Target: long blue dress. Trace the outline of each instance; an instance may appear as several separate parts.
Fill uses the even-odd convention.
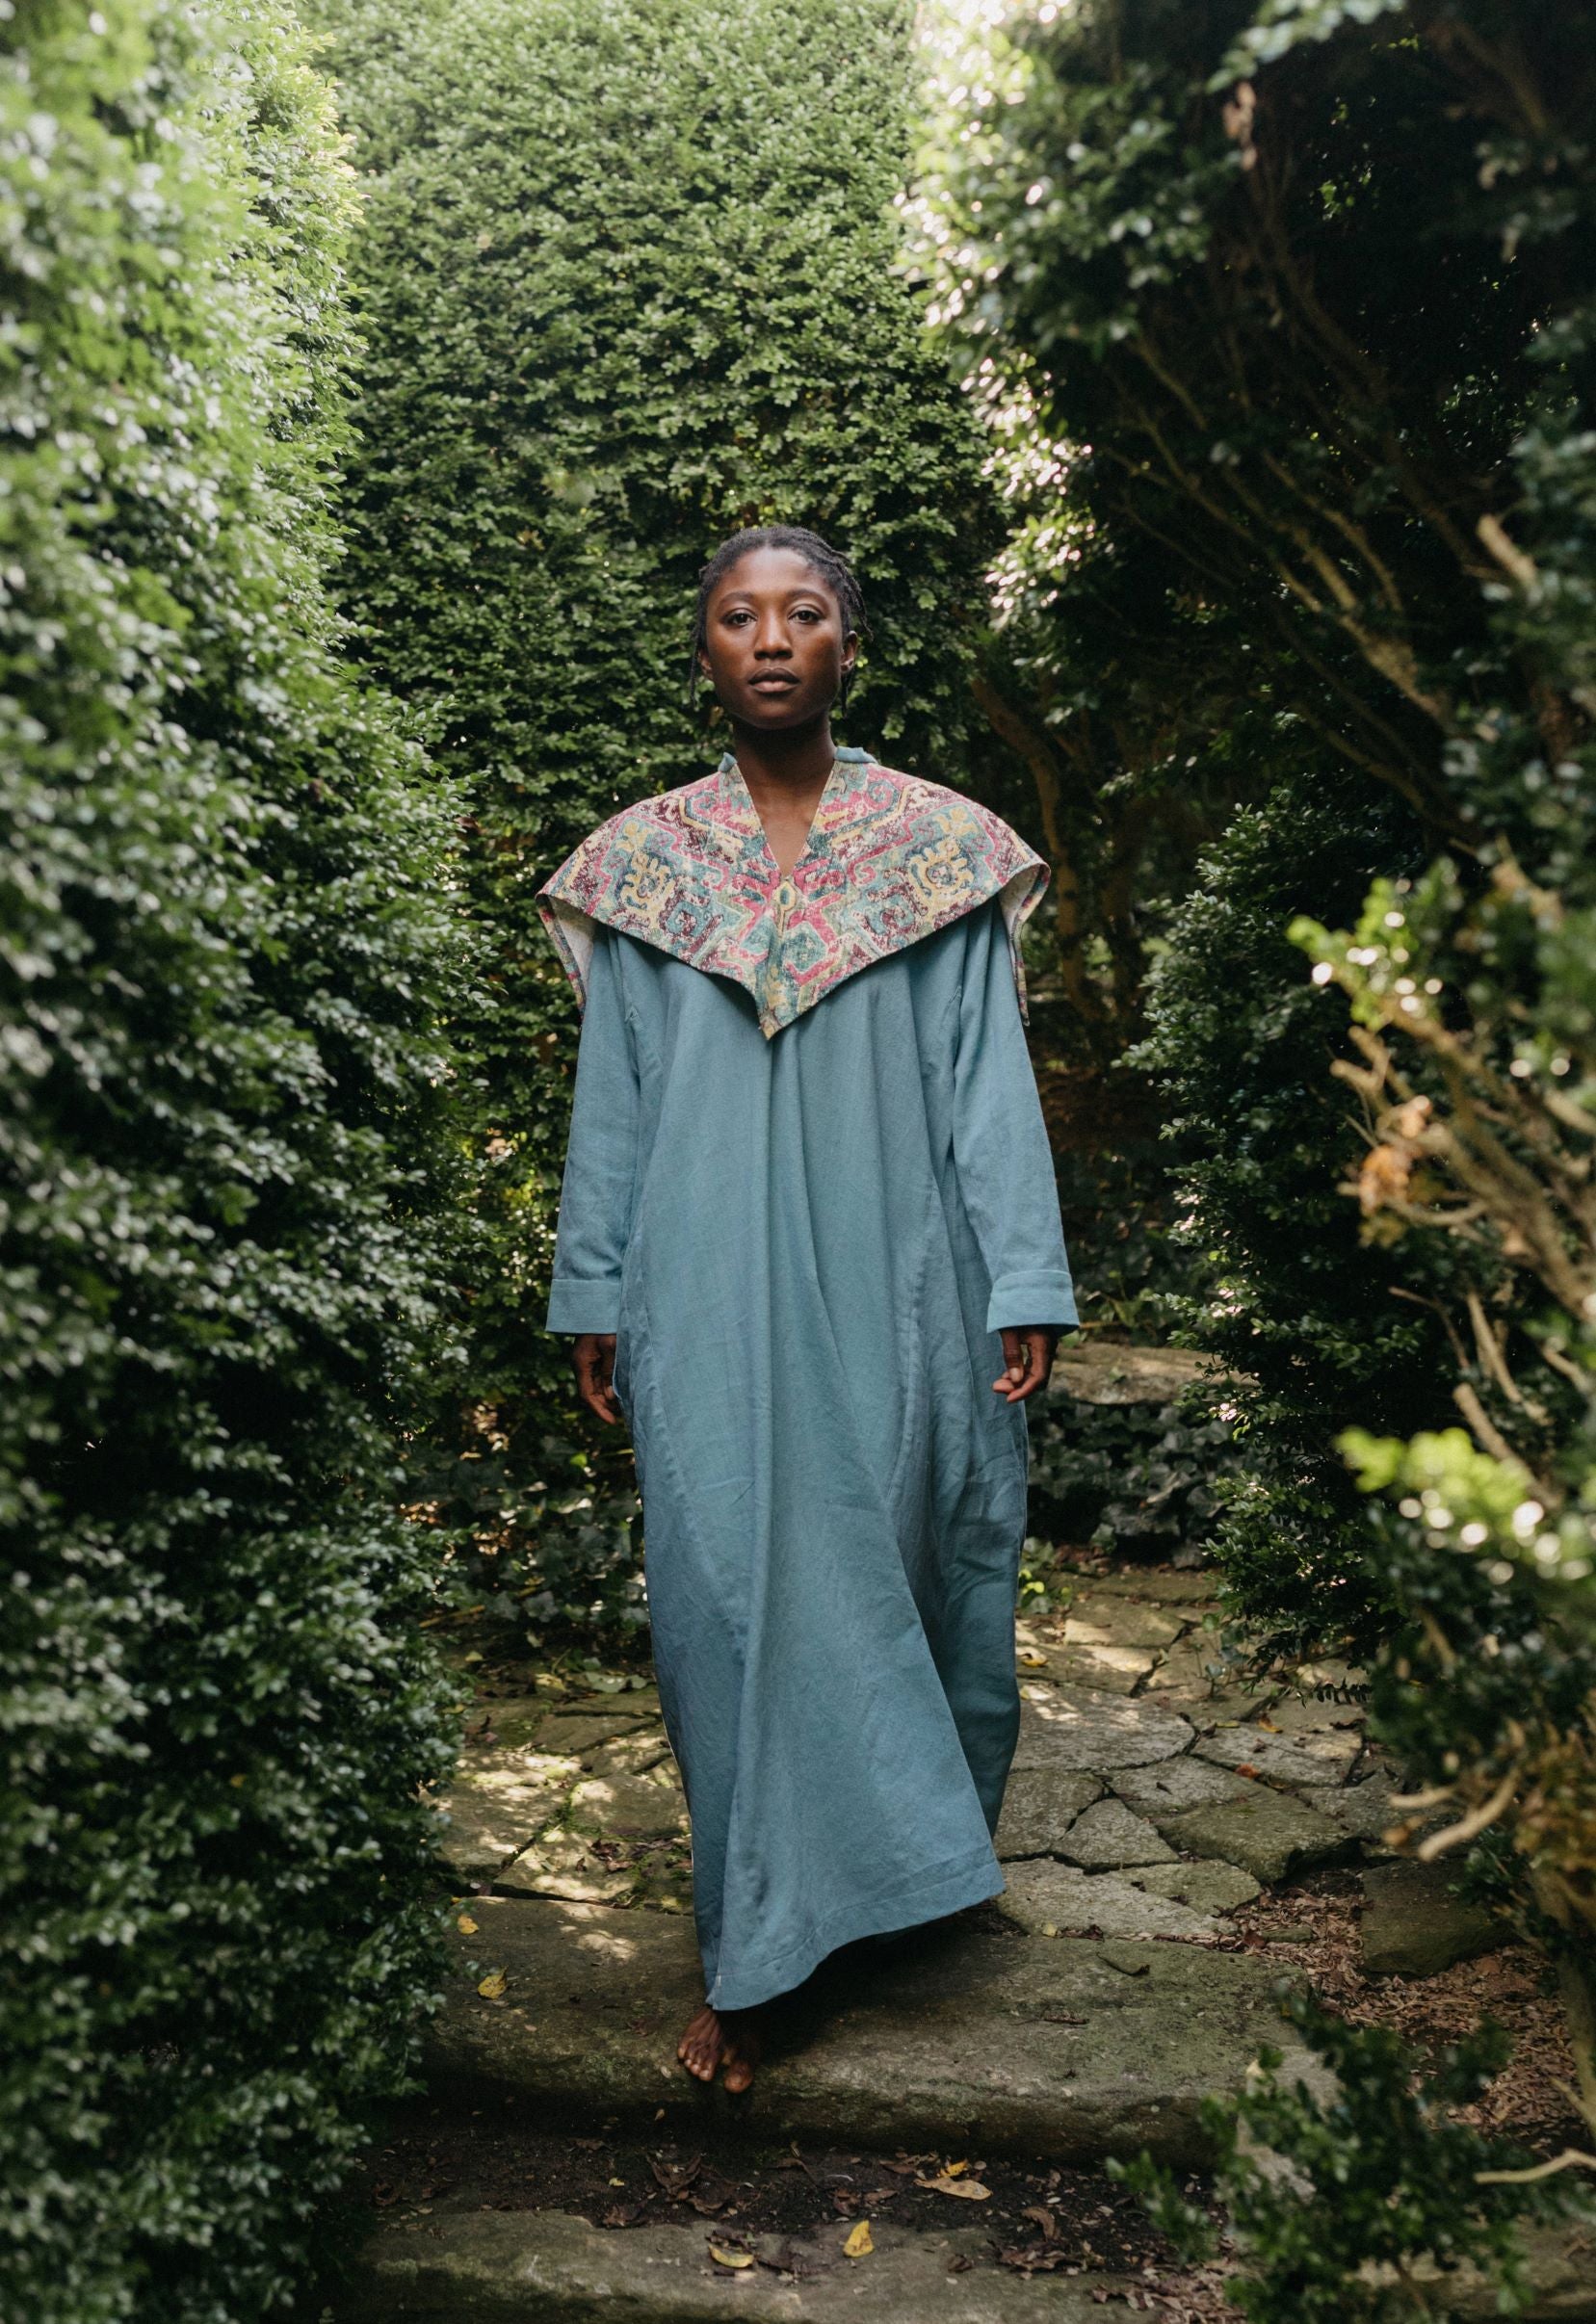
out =
[[[995,1395],[1003,1326],[1075,1320],[1053,1171],[999,901],[993,899],[841,981],[770,1038],[747,990],[610,926],[593,928],[548,1323],[552,1332],[616,1332],[615,1388],[633,1430],[643,1507],[648,1598],[664,1715],[692,1813],[695,1919],[712,2005],[745,2008],[797,1986],[840,1945],[945,1915],[1002,1890],[991,1840],[1019,1727],[1012,1618],[1026,1511],[1027,1413]]]

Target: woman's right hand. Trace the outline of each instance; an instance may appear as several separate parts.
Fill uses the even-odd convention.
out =
[[[581,1401],[606,1424],[617,1423],[623,1416],[612,1384],[616,1340],[615,1334],[579,1334],[575,1339],[572,1358]]]

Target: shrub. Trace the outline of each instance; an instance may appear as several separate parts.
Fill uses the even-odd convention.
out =
[[[1220,713],[1221,744],[1272,705],[1280,783],[1270,803],[1239,819],[1169,937],[1147,1052],[1176,1098],[1198,1234],[1216,1234],[1225,1286],[1195,1325],[1206,1345],[1258,1361],[1248,1438],[1261,1458],[1221,1536],[1234,1596],[1279,1640],[1352,1605],[1351,1643],[1379,1649],[1375,1725],[1454,1822],[1421,1844],[1430,1856],[1488,1835],[1494,1874],[1516,1887],[1521,1926],[1552,1949],[1569,2006],[1584,2117],[1596,2128],[1593,1570],[1596,1052],[1591,977],[1596,438],[1591,427],[1596,309],[1596,74],[1581,10],[1394,0],[1090,0],[1018,17],[999,39],[988,96],[943,175],[946,312],[997,380],[1016,386],[1071,495],[1053,531],[1082,546],[1083,587],[1128,560],[1147,581],[1145,670],[1168,673],[1181,615],[1206,610],[1232,651],[1236,714]],[[1363,1516],[1329,1464],[1337,1420],[1365,1487],[1394,1498]],[[1288,958],[1287,927],[1313,961],[1311,985]]]
[[[439,1684],[414,1624],[430,1584],[417,1535],[397,1517],[396,1436],[422,1364],[439,1361],[438,1016],[451,973],[437,800],[385,702],[346,676],[324,579],[335,547],[326,506],[348,352],[339,300],[348,182],[302,39],[272,6],[19,0],[0,63],[0,202],[7,274],[0,511],[0,1155],[3,1834],[0,2126],[9,2206],[0,2242],[0,2306],[43,2324],[145,2317],[235,2324],[279,2305],[294,2278],[312,2205],[347,2163],[371,2102],[406,2076],[412,2016],[436,1975],[429,1823],[416,1790],[449,1757]]]
[[[1253,2324],[1399,2324],[1415,2316],[1452,2316],[1459,2269],[1483,2267],[1498,2285],[1498,2313],[1521,2313],[1531,2301],[1514,2225],[1521,2215],[1557,2216],[1571,2199],[1568,2181],[1524,2180],[1530,2158],[1505,2141],[1484,2136],[1457,2116],[1503,2068],[1509,2047],[1498,2028],[1485,2028],[1429,2060],[1387,2027],[1350,2025],[1300,1992],[1283,1997],[1282,2011],[1308,2050],[1318,2073],[1284,2077],[1285,2053],[1268,2049],[1240,2102],[1203,2101],[1204,2125],[1218,2153],[1217,2183],[1239,2239],[1241,2271],[1226,2282],[1226,2295]],[[1108,2169],[1138,2191],[1156,2223],[1187,2257],[1208,2257],[1214,2245],[1209,2215],[1186,2200],[1168,2171],[1145,2157]]]

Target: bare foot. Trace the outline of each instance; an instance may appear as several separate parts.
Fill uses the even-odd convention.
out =
[[[706,2082],[712,2081],[720,2067],[724,2067],[724,2087],[733,2094],[749,2087],[762,2050],[757,2011],[717,2012],[706,2003],[693,2016],[678,2047],[677,2056],[692,2075]]]

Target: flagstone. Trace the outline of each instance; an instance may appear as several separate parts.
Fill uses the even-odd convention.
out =
[[[495,1886],[520,1895],[545,1897],[573,1903],[615,1904],[627,1902],[635,1891],[635,1879],[631,1869],[609,1866],[579,1834],[558,1828],[546,1833],[496,1874]]]
[[[1135,1939],[1205,1937],[1213,1932],[1213,1918],[1178,1901],[1155,1894],[1112,1871],[1093,1874],[1049,1860],[1035,1860],[1008,1867],[1008,1887],[995,1904],[1000,1914],[1032,1936],[1063,1937],[1094,1931],[1103,1937]]]
[[[1077,1816],[1102,1794],[1103,1785],[1095,1775],[1064,1773],[1053,1768],[1025,1767],[1010,1775],[993,1845],[1001,1861],[1056,1853]]]
[[[581,1770],[577,1760],[514,1751],[478,1750],[463,1760],[453,1783],[434,1803],[440,1812],[439,1852],[458,1876],[469,1880],[490,1879],[557,1816]]]
[[[1128,1870],[1125,1876],[1136,1886],[1190,1906],[1194,1910],[1213,1915],[1228,1914],[1261,1894],[1260,1883],[1243,1867],[1217,1860],[1201,1860],[1190,1863],[1159,1864]]]
[[[1021,1732],[1014,1763],[1016,1770],[1044,1767],[1084,1772],[1104,1772],[1164,1761],[1189,1749],[1194,1729],[1179,1714],[1142,1700],[1121,1700],[1106,1692],[1083,1687],[1065,1689],[1034,1681],[1022,1686]]]
[[[1168,1862],[1174,1854],[1152,1825],[1115,1797],[1087,1808],[1071,1827],[1059,1852],[1073,1864],[1088,1870],[1106,1870]]]
[[[660,2139],[691,2136],[694,2127],[738,2118],[756,2141],[823,2135],[850,2146],[1044,2154],[1060,2165],[1149,2148],[1181,2167],[1197,2167],[1210,2152],[1200,2111],[1204,2095],[1239,2086],[1261,2043],[1282,2039],[1272,1967],[1248,1956],[1171,1944],[1116,1944],[984,1933],[970,1915],[908,1933],[889,1945],[851,1948],[824,1967],[802,1993],[776,2005],[768,2058],[746,2102],[693,2083],[673,2060],[675,2037],[703,1992],[692,1922],[682,1916],[485,1896],[473,1902],[474,1933],[449,1939],[458,1966],[426,2041],[433,2084],[475,2093],[471,2104],[517,2094],[538,2113],[665,2122]],[[1047,1870],[1091,1892],[1100,1914],[1125,1883],[1044,1865],[1014,1867],[1011,1877]],[[1138,1925],[1188,1909],[1133,1890]],[[489,1970],[506,1976],[503,1996],[487,2000],[477,1989]]]
[[[577,1785],[570,1795],[569,1821],[574,1830],[627,1840],[664,1838],[688,1828],[686,1798],[672,1768],[661,1765],[648,1772],[590,1778]]]
[[[1250,1766],[1262,1775],[1282,1783],[1322,1785],[1344,1778],[1362,1749],[1362,1736],[1332,1729],[1284,1737],[1258,1726],[1239,1722],[1200,1734],[1193,1747],[1195,1755],[1226,1767]]]
[[[1163,1648],[1170,1645],[1190,1626],[1190,1617],[1183,1612],[1177,1614],[1149,1602],[1112,1593],[1085,1590],[1072,1594],[1065,1613],[1064,1637],[1071,1644]]]
[[[1154,1650],[1103,1644],[1067,1644],[1055,1649],[1049,1658],[1049,1672],[1058,1682],[1130,1696],[1154,1669],[1157,1659]]]
[[[773,2233],[743,2236],[738,2228],[652,2224],[615,2233],[559,2211],[459,2210],[446,2202],[424,2222],[386,2221],[368,2241],[349,2284],[333,2293],[337,2324],[383,2324],[392,2317],[421,2324],[542,2324],[610,2316],[629,2324],[709,2324],[753,2312],[824,2324],[905,2324],[905,2319],[936,2319],[936,2324],[1096,2324],[1106,2301],[1129,2297],[1137,2279],[1094,2270],[1065,2284],[1053,2276],[1030,2279],[990,2266],[989,2226],[919,2231],[873,2217],[870,2256],[851,2261],[842,2250],[852,2224],[845,2219],[798,2237]],[[758,2255],[745,2270],[716,2263],[710,2244]]]
[[[1258,1781],[1247,1785],[1244,1796],[1199,1805],[1175,1813],[1160,1812],[1144,1804],[1143,1811],[1166,1840],[1184,1853],[1217,1859],[1243,1867],[1260,1881],[1271,1884],[1348,1851],[1349,1837],[1339,1825],[1293,1796]]]
[[[1248,1796],[1249,1782],[1209,1762],[1184,1755],[1152,1765],[1116,1770],[1112,1777],[1113,1790],[1146,1816]]]

